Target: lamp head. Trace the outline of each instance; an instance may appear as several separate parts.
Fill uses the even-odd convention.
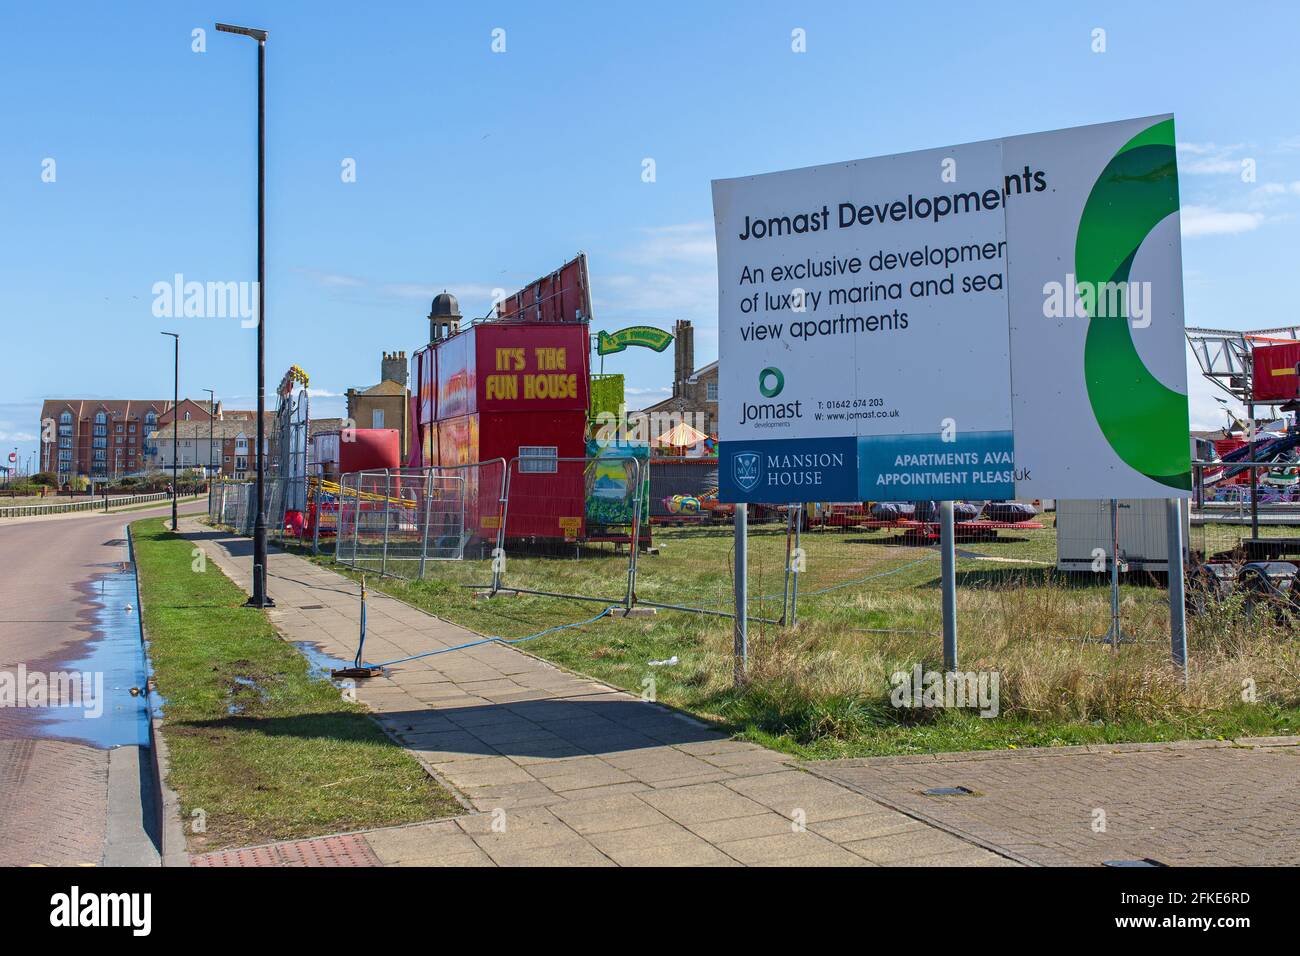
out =
[[[217,23],[216,28],[219,32],[223,32],[248,36],[260,42],[265,42],[267,38],[267,31],[260,29],[229,24],[221,23]]]

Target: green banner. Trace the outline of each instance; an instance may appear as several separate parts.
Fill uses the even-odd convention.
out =
[[[621,352],[630,346],[646,347],[657,352],[663,352],[673,340],[673,334],[655,327],[635,326],[622,329],[612,333],[602,331],[598,332],[597,352],[600,356]]]

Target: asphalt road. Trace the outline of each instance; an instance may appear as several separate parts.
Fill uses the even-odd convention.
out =
[[[140,738],[140,698],[131,697],[128,688],[138,682],[138,623],[132,608],[134,587],[127,567],[126,524],[141,518],[170,514],[170,504],[105,516],[90,513],[0,520],[0,865],[156,864],[158,858],[146,826],[150,785],[148,749]],[[45,703],[32,690],[32,674],[40,681],[53,673],[92,675],[87,686],[98,704],[69,706],[67,686]],[[205,500],[181,504],[182,513],[203,512]],[[102,695],[93,693],[95,675],[102,675]],[[4,697],[6,681],[11,697],[17,692],[22,707]]]

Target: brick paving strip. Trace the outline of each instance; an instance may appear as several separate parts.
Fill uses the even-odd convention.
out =
[[[1017,859],[1040,865],[1097,865],[1107,861],[1153,859],[1168,865],[1300,865],[1300,736],[1215,741],[1098,745],[831,761],[805,765],[821,778],[843,783],[866,795],[951,831],[999,848]],[[967,787],[975,796],[925,796],[922,791],[940,787]]]
[[[104,852],[106,834],[104,810],[108,797],[108,751],[54,739],[0,739],[0,866],[42,865],[55,866],[98,865]]]
[[[968,839],[920,821],[846,786],[793,767],[788,756],[728,738],[692,718],[496,643],[393,666],[385,677],[361,682],[356,695],[388,733],[461,798],[469,812],[460,818],[193,857],[198,865],[308,865],[380,862],[388,865],[1014,865],[1013,861]],[[311,641],[331,656],[350,660],[355,653],[359,618],[358,588],[352,581],[302,558],[273,551],[269,560],[270,619],[288,641]],[[480,636],[376,591],[367,602],[367,659],[382,660],[463,644]],[[249,542],[186,519],[181,527],[236,584],[249,587]]]

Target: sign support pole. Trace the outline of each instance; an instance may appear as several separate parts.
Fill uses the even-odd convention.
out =
[[[1183,526],[1180,499],[1166,499],[1167,538],[1169,555],[1168,562],[1168,586],[1170,609],[1170,636],[1173,663],[1181,670],[1185,684],[1187,680],[1187,651],[1185,605]]]
[[[941,579],[944,665],[947,672],[955,672],[958,665],[956,606],[954,507],[952,501],[941,501],[939,505],[940,529]]]
[[[734,563],[735,609],[733,635],[734,673],[734,683],[738,688],[745,683],[747,674],[747,607],[748,603],[747,586],[747,504],[738,502],[734,507]]]

